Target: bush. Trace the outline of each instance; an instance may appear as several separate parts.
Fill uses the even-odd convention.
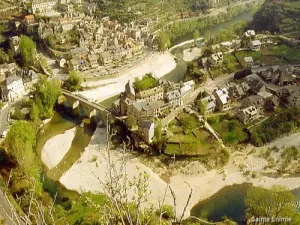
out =
[[[150,89],[157,86],[159,83],[159,81],[153,77],[151,73],[147,73],[142,79],[136,78],[134,82],[134,89],[135,87],[136,91],[140,91]]]
[[[251,133],[251,142],[256,146],[261,146],[266,143],[270,142],[284,134],[287,134],[295,131],[300,124],[300,109],[296,107],[294,108],[290,108],[284,111],[277,116],[273,116],[269,118],[262,123],[254,129]]]

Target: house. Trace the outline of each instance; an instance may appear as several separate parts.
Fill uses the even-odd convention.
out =
[[[33,0],[32,3],[32,12],[33,14],[38,13],[42,13],[49,12],[53,11],[56,7],[58,3],[58,0]]]
[[[266,90],[266,86],[265,85],[260,79],[257,74],[253,74],[249,75],[244,78],[247,83],[251,89],[249,90],[253,93],[256,94],[264,90]]]
[[[246,124],[251,122],[255,120],[260,116],[259,113],[259,112],[255,106],[250,106],[244,109],[239,110],[236,116],[237,116],[237,117],[242,123]]]
[[[253,58],[251,57],[245,57],[243,61],[243,64],[245,68],[247,68],[251,69],[253,65]]]
[[[180,92],[182,101],[184,101],[189,98],[189,94],[194,90],[195,82],[192,80],[188,81],[187,81],[181,84],[180,87]]]
[[[150,143],[153,141],[153,140],[155,129],[154,123],[151,121],[147,121],[143,120],[139,122],[138,131],[139,134],[145,142]]]
[[[17,70],[17,66],[16,63],[8,63],[10,64],[4,63],[6,64],[0,64],[0,76],[7,76],[5,77],[15,74],[16,70]]]
[[[39,78],[37,74],[36,75],[35,71],[31,70],[23,70],[21,73],[22,79],[23,77],[23,82],[25,90],[27,91],[32,89],[35,83],[36,84],[38,82]]]
[[[98,57],[94,54],[90,55],[88,55],[88,59],[90,63],[90,66],[93,68],[95,68],[99,66],[98,61]]]
[[[142,99],[146,101],[147,102],[152,102],[157,101],[163,99],[164,95],[164,87],[162,86],[158,86],[147,90],[140,91],[136,93],[136,99]]]
[[[250,96],[243,100],[242,105],[243,108],[247,108],[251,106],[255,106],[256,109],[260,109],[264,107],[265,102],[263,98],[264,97],[262,97],[258,95],[254,95]]]
[[[269,83],[275,84],[281,86],[292,84],[295,82],[295,78],[293,75],[293,69],[292,67],[284,66],[274,66],[272,67],[260,72],[259,74],[261,78],[265,81]]]
[[[287,98],[289,105],[293,106],[294,107],[299,107],[300,105],[300,86],[290,86],[288,89],[289,94]]]
[[[255,36],[256,35],[254,30],[247,30],[244,34],[244,36],[250,38],[254,38]]]
[[[18,53],[20,52],[19,49],[20,38],[17,36],[12,36],[14,37],[10,37],[9,40],[10,49],[13,51],[14,55],[20,54]]]
[[[18,99],[22,97],[25,93],[25,90],[22,78],[18,76],[14,75],[13,76],[7,77],[5,81],[4,81],[0,84],[1,92],[1,97],[3,101],[13,102]]]
[[[173,91],[169,91],[164,94],[164,100],[165,98],[168,103],[169,103],[171,108],[174,109],[181,106],[181,95],[179,91],[180,90],[171,90]]]
[[[214,95],[216,99],[216,103],[217,107],[220,111],[225,111],[230,109],[231,108],[229,102],[230,100],[228,90],[226,88],[222,88],[224,89],[221,89],[214,91]]]
[[[33,24],[35,21],[35,19],[33,15],[26,15],[24,18],[24,23],[27,25]]]
[[[99,59],[102,64],[104,65],[112,63],[113,59],[113,55],[108,52],[102,52],[100,55]]]
[[[71,59],[69,62],[69,66],[70,70],[72,70],[79,71],[79,68],[80,64],[79,59]]]
[[[213,113],[215,111],[216,107],[216,99],[214,95],[210,95],[206,97],[202,99],[201,98],[201,102],[205,103],[206,108],[206,112],[209,113]]]
[[[237,84],[229,88],[228,92],[231,99],[237,98],[241,98],[247,95],[250,89],[251,89],[247,83],[246,82],[242,82],[244,83]]]
[[[77,47],[79,48],[71,49],[70,51],[71,57],[74,58],[78,57],[79,58],[83,59],[87,57],[89,51],[88,48],[84,47]]]
[[[273,96],[265,100],[265,108],[272,111],[276,109],[280,104],[280,100],[277,96],[273,95],[271,95]]]
[[[213,66],[220,65],[223,63],[223,54],[222,52],[218,52],[213,54],[208,58],[209,63]]]
[[[259,51],[261,48],[261,42],[258,40],[254,40],[249,42],[249,46],[250,50],[255,51]]]

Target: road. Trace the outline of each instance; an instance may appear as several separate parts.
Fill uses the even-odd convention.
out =
[[[0,112],[0,134],[2,134],[4,130],[5,130],[9,127],[8,116],[11,110],[15,107],[21,106],[20,105],[22,101],[22,99],[21,99],[17,101],[11,104],[10,104],[4,109]],[[3,138],[0,138],[0,144],[3,140]]]
[[[0,189],[0,219],[5,219],[5,225],[23,225],[25,224],[19,217],[15,211],[15,209],[14,208],[10,206],[10,204],[7,200],[5,195]]]

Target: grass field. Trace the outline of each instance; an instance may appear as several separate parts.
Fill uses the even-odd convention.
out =
[[[284,44],[279,44],[281,45],[266,47],[262,48],[261,50],[256,52],[248,51],[240,51],[235,53],[236,56],[241,63],[243,62],[244,57],[248,57],[251,56],[255,62],[256,61],[259,60],[262,64],[269,65],[279,64],[284,63],[299,63],[300,61],[300,49],[296,48],[293,48],[289,46]]]
[[[219,116],[213,116],[208,118],[208,122],[212,127],[220,136],[223,141],[228,145],[234,145],[242,142],[246,140],[247,138],[247,133],[244,132],[244,125],[237,120],[227,115],[221,115]]]
[[[107,108],[111,108],[113,103],[117,100],[119,99],[120,95],[118,94],[119,95],[112,96],[112,97],[105,100],[99,103],[101,104],[101,105]]]
[[[218,148],[218,144],[216,140],[212,136],[210,133],[203,129],[199,128],[199,124],[191,130],[188,130],[188,133],[184,132],[185,130],[177,120],[173,120],[169,125],[169,131],[173,134],[168,140],[167,147],[165,153],[171,155],[175,154],[185,156],[198,156],[205,155],[209,154]]]

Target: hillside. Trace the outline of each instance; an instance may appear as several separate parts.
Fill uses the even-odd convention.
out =
[[[99,9],[99,14],[110,17],[125,20],[139,19],[140,18],[164,19],[168,20],[170,18],[180,16],[182,12],[186,12],[187,11],[193,14],[204,13],[208,10],[213,7],[220,7],[229,4],[238,2],[238,0],[220,0],[215,4],[213,4],[214,0],[98,0],[100,11]]]
[[[285,33],[292,32],[300,30],[300,0],[266,0],[262,7],[256,14],[252,23],[250,27],[258,31],[265,31]]]

